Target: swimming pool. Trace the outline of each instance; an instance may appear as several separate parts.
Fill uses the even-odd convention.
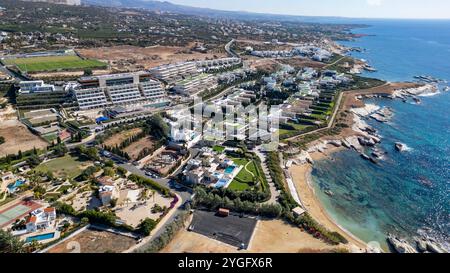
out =
[[[17,188],[26,183],[25,182],[25,181],[20,179],[18,180],[16,180],[15,183],[8,185],[8,187],[7,187],[9,191],[10,192],[12,193],[16,191]]]
[[[42,234],[34,236],[28,237],[26,238],[25,242],[27,243],[31,243],[33,241],[39,241],[51,239],[55,237],[55,233],[48,233],[46,234]]]
[[[228,167],[225,169],[225,174],[230,175],[228,174],[232,174],[236,167],[236,166],[233,165]]]
[[[227,179],[221,179],[213,186],[216,188],[222,188],[227,185],[227,183],[230,181]]]

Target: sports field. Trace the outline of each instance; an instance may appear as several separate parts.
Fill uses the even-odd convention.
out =
[[[106,64],[97,60],[89,59],[84,60],[77,56],[73,55],[66,55],[64,56],[53,56],[37,57],[23,58],[9,59],[3,60],[4,64],[9,65],[16,65],[21,71],[32,72],[46,72],[66,70],[78,70],[90,68],[102,68],[106,67]]]

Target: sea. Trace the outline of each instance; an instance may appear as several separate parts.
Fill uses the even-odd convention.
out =
[[[450,93],[442,90],[438,94],[421,97],[421,104],[399,100],[381,99],[372,99],[365,102],[377,105],[391,107],[395,113],[391,121],[385,124],[379,123],[373,120],[367,120],[368,124],[375,128],[382,137],[381,149],[387,152],[385,159],[378,165],[364,160],[355,152],[347,150],[334,154],[331,158],[316,163],[312,172],[312,178],[316,193],[330,216],[341,226],[366,242],[388,249],[386,235],[390,233],[406,239],[413,244],[415,236],[426,235],[436,240],[446,249],[450,251]],[[414,75],[428,75],[450,82],[450,21],[442,20],[348,20],[348,23],[364,24],[369,26],[351,32],[368,35],[349,42],[338,42],[347,46],[361,48],[365,51],[349,53],[354,57],[367,60],[378,72],[365,72],[364,76],[379,78],[389,81],[414,81]],[[397,141],[408,145],[408,151],[401,153],[396,151],[394,146]],[[335,195],[331,197],[324,193],[330,189]],[[441,88],[449,84],[442,83]]]

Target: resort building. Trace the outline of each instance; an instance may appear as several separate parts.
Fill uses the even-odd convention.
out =
[[[184,62],[180,63],[163,65],[150,69],[149,71],[151,75],[160,80],[162,80],[168,83],[172,83],[180,79],[198,74],[197,70],[197,66],[195,62]]]
[[[134,104],[141,101],[154,103],[164,101],[166,97],[166,93],[162,85],[159,81],[152,79],[150,74],[145,72],[138,72],[136,73],[115,74],[80,78],[77,85],[74,88],[74,92],[81,110],[99,108],[112,105],[121,105]]]
[[[35,232],[39,230],[46,229],[54,225],[54,221],[56,220],[56,209],[53,207],[47,207],[49,208],[42,209],[38,209],[30,213],[29,217],[27,218],[26,225],[26,229],[28,233]]]
[[[174,90],[178,93],[186,96],[190,96],[198,93],[203,91],[207,89],[215,89],[218,85],[217,79],[215,76],[208,74],[200,74],[200,75],[184,79],[184,80],[177,82],[175,86],[174,85]]]
[[[114,181],[111,177],[104,176],[97,179],[97,181],[99,184],[99,197],[101,201],[104,206],[108,206],[111,202],[113,198],[118,198],[119,190],[118,190]]]
[[[217,188],[227,188],[243,167],[237,165],[223,153],[219,153],[213,152],[211,148],[205,147],[201,149],[200,154],[196,159],[191,159],[184,170],[183,173],[187,183],[195,184],[202,184]]]
[[[75,95],[80,109],[82,110],[98,108],[104,107],[108,105],[108,104],[105,93],[102,89],[97,87],[98,88],[90,88],[76,89],[75,91]]]
[[[53,92],[55,91],[55,87],[54,85],[46,84],[41,80],[37,80],[35,81],[21,81],[19,84],[19,92],[20,94],[41,93],[48,93]]]
[[[208,60],[198,61],[196,63],[198,69],[201,70],[206,71],[210,69],[221,69],[230,67],[241,64],[241,59],[239,58],[234,57],[230,58],[224,58]]]

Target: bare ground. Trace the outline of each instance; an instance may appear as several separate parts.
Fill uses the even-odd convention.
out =
[[[334,252],[340,248],[331,246],[317,239],[302,231],[298,228],[287,224],[280,220],[260,220],[257,225],[251,242],[248,250],[240,252],[257,253],[301,253],[330,252]],[[235,253],[240,251],[234,247],[187,230],[183,229],[175,237],[161,252],[166,253]]]
[[[47,147],[48,143],[39,137],[31,133],[26,126],[16,119],[2,120],[0,118],[0,136],[4,136],[6,142],[0,145],[0,158],[9,154],[16,154],[20,151],[26,151],[34,149],[32,148],[41,149]]]
[[[127,139],[142,132],[142,129],[140,128],[135,128],[115,134],[111,137],[107,139],[104,143],[104,145],[113,147],[120,144]]]
[[[216,52],[201,53],[189,50],[192,48],[193,44],[186,47],[153,46],[151,47],[120,46],[84,49],[79,49],[78,52],[84,57],[97,59],[109,62],[113,68],[120,70],[130,70],[145,69],[163,64],[170,63],[193,60],[203,60],[207,58],[218,58],[227,56],[224,53]]]
[[[148,148],[150,149],[155,146],[155,142],[152,137],[145,137],[133,143],[129,146],[124,149],[124,152],[128,153],[129,156],[134,160],[136,160],[138,158],[139,154],[144,148]]]
[[[47,253],[71,253],[78,250],[73,248],[79,246],[79,253],[102,253],[109,252],[120,253],[125,250],[136,244],[136,240],[131,238],[104,231],[100,231],[87,229],[79,234],[50,249]]]

